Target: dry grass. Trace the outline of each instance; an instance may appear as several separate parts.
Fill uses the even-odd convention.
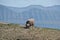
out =
[[[17,24],[1,24],[0,22],[0,40],[60,40],[60,30],[54,30],[56,29],[52,30],[54,29],[41,28],[30,27],[29,29],[25,29],[25,28]]]

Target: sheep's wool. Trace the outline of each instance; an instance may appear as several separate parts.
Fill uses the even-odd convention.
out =
[[[27,19],[29,20],[27,21],[34,22],[34,19],[32,18],[31,19]]]

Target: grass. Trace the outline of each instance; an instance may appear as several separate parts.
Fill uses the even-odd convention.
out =
[[[25,29],[24,27],[18,24],[11,24],[13,23],[9,24],[4,24],[0,23],[0,40],[60,40],[60,30],[48,28],[43,28],[31,27],[29,29]]]

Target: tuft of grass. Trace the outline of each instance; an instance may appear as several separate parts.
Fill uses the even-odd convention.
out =
[[[50,28],[43,28],[43,30],[55,30],[60,31],[60,29]]]

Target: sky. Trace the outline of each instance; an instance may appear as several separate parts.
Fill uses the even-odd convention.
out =
[[[31,5],[41,5],[46,7],[47,6],[60,5],[60,0],[0,0],[0,4],[8,6],[19,7],[23,7]]]

